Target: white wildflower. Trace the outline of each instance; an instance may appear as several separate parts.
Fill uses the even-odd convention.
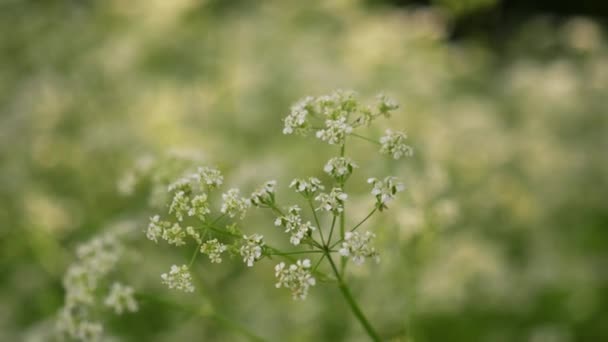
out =
[[[321,193],[314,199],[319,202],[320,202],[320,206],[315,210],[331,211],[334,215],[338,215],[340,213],[344,210],[344,203],[348,196],[347,194],[343,192],[341,188],[333,188],[329,194],[325,193]]]
[[[405,140],[407,139],[407,135],[403,132],[398,131],[394,132],[391,129],[386,130],[386,135],[380,138],[380,142],[381,146],[380,153],[385,154],[391,155],[394,159],[398,159],[405,156],[410,157],[413,155],[413,150],[410,146],[405,144]]]
[[[293,264],[288,267],[282,262],[275,266],[275,275],[278,281],[275,285],[277,289],[283,287],[290,289],[294,300],[304,300],[307,296],[310,287],[316,284],[315,278],[312,275],[310,270],[311,264],[309,259],[305,259],[303,260],[297,260],[296,264]]]
[[[170,192],[177,191],[175,192],[180,192],[180,191],[188,194],[192,192],[191,180],[190,179],[186,177],[182,177],[169,185],[168,190]]]
[[[180,190],[175,193],[171,205],[170,203],[169,212],[170,214],[174,214],[178,221],[182,221],[185,213],[187,213],[190,211],[189,198],[186,192]]]
[[[402,183],[398,182],[396,177],[389,176],[384,178],[384,181],[376,178],[369,178],[367,182],[373,185],[373,188],[371,192],[376,198],[378,207],[381,211],[387,208],[386,204],[395,198],[397,193],[402,191],[406,188]]]
[[[313,109],[314,98],[310,96],[300,100],[295,104],[291,108],[290,114],[284,118],[284,125],[283,134],[291,134],[295,133],[303,135],[307,134],[309,130],[308,119],[308,115],[312,115]]]
[[[190,203],[190,207],[188,211],[188,216],[196,216],[199,220],[204,221],[207,214],[211,213],[209,206],[208,198],[206,194],[202,193],[193,197]]]
[[[113,309],[116,314],[121,315],[124,311],[135,312],[138,310],[138,305],[134,297],[134,291],[132,287],[123,285],[121,283],[115,282],[112,286],[110,292],[104,301],[105,305]]]
[[[260,188],[251,194],[250,201],[253,205],[260,207],[263,206],[270,206],[274,205],[275,199],[275,193],[276,181],[272,180],[267,182]]]
[[[263,236],[258,234],[254,234],[250,236],[244,235],[242,244],[239,251],[241,256],[243,257],[243,261],[247,264],[248,267],[252,267],[255,261],[261,257],[262,253],[262,248],[264,245]]]
[[[310,222],[303,223],[300,214],[301,209],[297,206],[293,206],[288,209],[287,215],[281,216],[275,220],[275,225],[285,227],[285,232],[291,233],[290,242],[294,245],[299,245],[302,239],[308,234],[316,229]]]
[[[221,255],[227,248],[227,246],[221,243],[217,239],[213,239],[205,242],[201,245],[200,252],[204,254],[207,254],[209,258],[212,263],[222,263]]]
[[[292,181],[289,187],[291,188],[293,187],[296,192],[301,193],[306,197],[310,197],[319,190],[324,190],[324,187],[319,179],[311,176],[308,180],[300,179],[297,178]]]
[[[234,188],[227,191],[229,192],[222,194],[223,202],[221,209],[221,212],[233,218],[238,215],[241,220],[244,217],[249,206],[249,201],[245,198],[240,197],[240,193],[239,189]]]
[[[103,325],[98,322],[82,321],[78,326],[75,337],[79,340],[84,341],[99,341],[103,332]]]
[[[375,238],[374,233],[368,232],[361,234],[358,232],[345,232],[344,241],[339,251],[342,256],[350,256],[355,264],[360,265],[364,263],[366,257],[372,257],[376,262],[379,262],[379,256],[374,247],[370,246],[371,240]]]
[[[389,97],[382,93],[376,96],[376,107],[377,113],[378,115],[382,115],[386,117],[389,117],[391,113],[390,112],[395,110],[399,108],[399,104],[393,99]]]
[[[180,290],[186,292],[194,292],[194,287],[192,283],[192,277],[190,273],[187,265],[178,266],[176,265],[172,265],[169,273],[164,273],[161,275],[162,283],[167,285],[171,289],[175,289]]]
[[[316,103],[317,111],[329,119],[335,120],[339,118],[348,118],[349,115],[357,110],[358,103],[355,97],[356,93],[351,90],[345,90],[337,89],[329,95],[321,96],[317,98]]]
[[[355,168],[358,168],[358,165],[353,162],[351,158],[345,157],[334,157],[328,161],[324,168],[325,172],[334,178],[338,180],[345,181],[352,173]]]
[[[163,233],[162,238],[167,241],[168,244],[171,244],[176,246],[180,246],[185,244],[184,240],[186,236],[186,233],[182,227],[178,223],[174,223],[172,227],[164,230]]]
[[[200,235],[192,226],[188,226],[186,229],[186,234],[191,237],[199,244],[203,243]]]
[[[170,223],[165,221],[161,221],[159,215],[156,215],[150,218],[150,222],[146,230],[146,237],[150,240],[157,242],[158,238],[162,237],[163,232],[166,228],[170,227]]]
[[[347,118],[343,116],[333,120],[326,120],[325,124],[327,128],[316,131],[316,137],[331,144],[336,144],[340,145],[344,143],[345,137],[353,131],[353,127],[347,123]]]
[[[194,175],[192,175],[192,178],[199,183],[202,191],[211,190],[217,188],[223,184],[223,177],[220,171],[216,169],[208,167],[199,167]]]

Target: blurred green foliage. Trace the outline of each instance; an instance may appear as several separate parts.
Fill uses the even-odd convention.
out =
[[[372,145],[353,144],[352,158],[371,167],[360,170],[359,178],[390,172],[406,181],[409,191],[390,214],[375,219],[371,226],[378,235],[383,262],[378,266],[351,267],[351,282],[370,319],[386,337],[398,341],[607,341],[608,275],[608,208],[605,200],[608,187],[608,119],[605,106],[608,92],[608,45],[602,28],[589,19],[576,18],[558,23],[543,17],[530,21],[504,43],[500,56],[477,41],[446,42],[447,20],[432,8],[418,9],[380,7],[345,1],[115,1],[3,1],[0,5],[0,265],[0,340],[46,341],[63,296],[61,278],[77,244],[116,222],[129,221],[143,228],[151,211],[148,199],[152,184],[142,183],[132,197],[119,195],[117,183],[142,155],[163,155],[169,150],[195,151],[203,162],[222,167],[229,175],[228,182],[250,190],[263,180],[277,178],[286,194],[286,183],[294,177],[319,175],[328,155],[322,143],[281,135],[281,120],[291,104],[301,96],[323,94],[337,87],[356,89],[364,98],[383,88],[403,105],[401,111],[384,126],[406,128],[416,156],[403,163],[381,162]],[[215,307],[271,341],[366,340],[334,288],[317,286],[305,303],[293,303],[288,295],[273,288],[271,264],[249,272],[238,262],[216,267],[202,261],[197,270]],[[167,303],[198,306],[197,300],[170,292],[160,284],[158,275],[184,256],[146,241],[143,237],[131,243],[140,256],[125,272],[137,289],[168,300],[142,302],[140,313],[108,321],[108,333],[120,340],[147,341],[200,340],[237,340],[242,337],[219,323]],[[365,188],[353,188],[353,208],[365,208],[369,203]],[[254,230],[274,234],[270,218],[260,214]]]

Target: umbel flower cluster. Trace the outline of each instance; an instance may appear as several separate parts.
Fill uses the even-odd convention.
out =
[[[128,312],[137,312],[138,304],[134,296],[134,291],[132,287],[116,281],[110,281],[110,276],[125,252],[122,240],[128,231],[118,229],[123,227],[119,225],[116,229],[102,234],[77,247],[77,260],[70,265],[63,279],[63,284],[66,292],[64,306],[60,309],[56,324],[57,332],[61,340],[96,341],[102,339],[103,325],[101,321],[100,312],[107,311],[119,315]]]
[[[388,209],[388,204],[405,188],[396,177],[369,177],[369,213],[357,223],[347,215],[350,196],[345,190],[345,184],[353,179],[364,184],[366,177],[356,176],[361,168],[353,155],[346,155],[346,144],[353,140],[377,144],[379,153],[398,159],[412,155],[412,148],[405,144],[406,133],[387,130],[386,135],[375,140],[354,132],[359,129],[364,129],[380,118],[388,118],[398,107],[395,101],[381,94],[372,105],[364,106],[356,98],[354,92],[338,90],[329,95],[304,98],[291,107],[291,111],[284,119],[283,134],[311,135],[331,145],[338,146],[337,155],[318,166],[327,176],[325,182],[316,177],[294,178],[289,185],[301,203],[284,203],[279,200],[276,192],[279,185],[274,179],[265,182],[247,196],[238,188],[222,189],[224,177],[218,169],[207,166],[198,167],[195,171],[186,171],[167,185],[168,202],[164,213],[151,216],[144,235],[154,243],[164,242],[179,248],[190,248],[193,252],[190,262],[172,266],[160,276],[160,281],[171,289],[189,292],[196,290],[191,271],[198,254],[205,254],[212,264],[222,263],[225,255],[238,257],[246,267],[253,267],[263,259],[285,259],[275,264],[276,287],[289,289],[294,300],[305,300],[312,286],[320,282],[337,282],[340,289],[371,337],[378,338],[370,323],[365,324],[344,279],[345,267],[350,259],[356,265],[362,265],[368,258],[379,262],[379,254],[373,245],[375,233],[357,231],[371,217]],[[294,250],[283,250],[270,245],[265,241],[263,232],[269,227],[253,227],[242,224],[251,209],[267,210],[274,218],[274,226],[282,230]],[[295,257],[307,254],[306,258]],[[332,222],[325,225],[320,222]]]

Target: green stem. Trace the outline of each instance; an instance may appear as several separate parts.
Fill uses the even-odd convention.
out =
[[[377,207],[376,207],[361,221],[350,230],[352,232],[359,228],[362,224],[363,224],[377,211]],[[332,249],[344,240],[342,239],[340,239],[330,246],[329,248]]]
[[[365,140],[369,142],[373,143],[377,145],[381,145],[381,143],[377,141],[370,138],[353,133],[351,133],[348,135],[359,138],[360,139]]]
[[[356,302],[347,284],[343,280],[330,254],[326,254],[331,266],[334,273],[338,281],[338,286],[343,296],[349,305],[350,309],[362,325],[369,336],[373,341],[381,341],[380,337],[363,313]]]
[[[322,245],[324,246],[326,245],[324,237],[320,223],[311,198],[308,198],[308,202],[314,217],[314,219],[320,234]]]
[[[232,330],[238,332],[252,341],[267,341],[263,338],[258,336],[246,327],[241,325],[234,321],[229,319],[218,313],[211,307],[211,312],[207,312],[208,310],[193,308],[195,307],[188,307],[160,297],[140,293],[136,296],[141,300],[146,301],[153,301],[160,304],[182,310],[182,311],[197,315],[204,318],[214,320]]]

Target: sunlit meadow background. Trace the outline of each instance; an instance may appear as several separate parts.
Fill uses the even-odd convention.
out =
[[[420,8],[367,1],[0,1],[0,341],[48,341],[51,337],[56,313],[63,300],[62,277],[77,244],[114,225],[129,223],[142,232],[153,210],[149,202],[152,184],[143,182],[128,196],[118,190],[121,179],[142,157],[184,153],[225,170],[228,183],[249,192],[264,180],[278,179],[281,197],[288,197],[287,184],[293,177],[321,176],[323,164],[334,151],[322,142],[281,134],[282,118],[299,97],[325,94],[336,88],[355,89],[364,100],[384,90],[402,104],[398,113],[365,134],[374,138],[390,127],[407,131],[415,157],[394,163],[377,154],[375,147],[359,140],[349,145],[349,153],[362,167],[353,178],[390,174],[400,177],[409,189],[387,213],[374,218],[368,227],[377,233],[382,263],[349,268],[349,282],[368,317],[385,338],[397,341],[506,341],[555,342],[608,340],[608,40],[601,24],[590,18],[535,16],[521,22],[498,42],[473,36],[453,40],[450,33],[456,20],[472,6],[491,6],[495,1],[440,1]],[[141,301],[139,313],[106,318],[106,336],[116,341],[242,341],[243,335],[191,308],[213,308],[271,341],[365,341],[366,337],[333,286],[315,286],[305,302],[292,302],[288,291],[275,289],[271,261],[247,270],[238,258],[215,266],[200,257],[194,270],[204,287],[192,295],[174,292],[161,285],[159,275],[175,263],[183,263],[191,252],[154,244],[141,235],[128,243],[134,253],[117,272],[140,292],[162,300]],[[282,236],[269,215],[253,214],[244,230],[261,233],[277,241]],[[370,202],[367,188],[352,188],[352,222],[360,220]]]

